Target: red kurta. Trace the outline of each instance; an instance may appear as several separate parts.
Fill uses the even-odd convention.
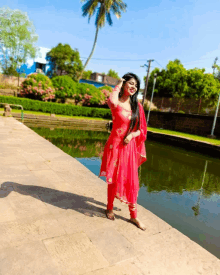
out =
[[[105,176],[108,184],[112,184],[113,183],[117,185],[117,189],[115,197],[126,203],[135,207],[136,202],[139,189],[138,168],[141,164],[147,160],[146,153],[145,143],[147,132],[147,127],[145,115],[142,105],[138,102],[140,115],[140,126],[139,124],[140,135],[134,138],[127,144],[123,141],[126,135],[130,125],[130,121],[132,112],[125,109],[119,105],[115,106],[109,97],[108,104],[112,112],[113,128],[109,137],[105,145],[102,160],[99,176]],[[137,131],[137,122],[132,132]]]

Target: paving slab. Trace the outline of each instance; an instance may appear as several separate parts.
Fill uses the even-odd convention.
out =
[[[147,231],[142,231],[129,222],[129,211],[126,205],[115,199],[114,208],[116,216],[116,221],[109,221],[105,216],[107,197],[107,184],[95,175],[79,162],[49,142],[15,119],[0,116],[0,271],[0,275],[29,275],[33,274],[56,275],[73,275],[77,274],[98,275],[142,275],[146,274],[157,275],[179,275],[184,274],[220,275],[220,260],[177,230],[145,208],[138,204],[138,214],[147,227]]]
[[[62,274],[69,275],[76,274],[82,274],[108,266],[109,264],[100,251],[90,240],[84,232],[79,232],[81,233],[77,233],[69,235],[64,235],[50,239],[45,239],[43,242],[52,258],[54,262],[61,271],[62,269]]]
[[[50,275],[62,275],[62,272],[58,270],[42,242],[38,241],[39,242],[31,242],[27,244],[23,244],[19,246],[15,246],[6,248],[0,250],[0,274],[3,275],[31,275],[29,274],[41,275],[45,274]]]

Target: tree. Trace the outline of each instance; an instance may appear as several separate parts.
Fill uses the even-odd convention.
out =
[[[47,54],[47,59],[51,62],[52,62],[54,70],[53,75],[53,76],[64,75],[62,74],[67,74],[72,77],[74,81],[77,81],[80,74],[81,74],[83,67],[80,57],[79,51],[77,49],[73,50],[70,45],[66,44],[59,43],[56,47],[52,48]]]
[[[162,97],[172,97],[187,98],[202,99],[200,98],[209,99],[215,99],[218,94],[218,90],[220,85],[218,80],[216,80],[212,74],[205,73],[205,69],[201,69],[197,68],[186,70],[178,59],[173,61],[169,61],[165,69],[160,70],[159,68],[155,68],[151,73],[149,80],[149,93],[151,93],[153,82],[154,75],[156,72],[158,76],[155,89],[155,96]]]
[[[121,16],[121,11],[125,12],[126,10],[127,5],[121,0],[81,0],[81,2],[86,2],[82,7],[83,14],[81,14],[85,17],[88,16],[88,18],[89,22],[91,18],[96,12],[96,21],[95,19],[96,32],[94,41],[91,53],[90,54],[84,65],[83,69],[84,71],[93,54],[96,46],[99,29],[105,26],[106,20],[111,27],[113,23],[111,16],[111,11],[118,18],[122,17]]]
[[[119,79],[120,79],[120,78],[117,72],[111,69],[109,70],[107,75],[114,78]]]
[[[149,80],[149,93],[151,94],[153,83],[154,75],[156,72],[158,76],[157,79],[155,90],[155,95],[161,97],[180,97],[184,96],[187,90],[186,75],[186,70],[178,59],[173,60],[175,61],[169,61],[169,62],[166,67],[166,69],[159,70],[159,68],[155,68],[151,73]]]
[[[29,19],[26,13],[19,10],[12,10],[9,8],[0,8],[0,65],[2,69],[4,74],[14,75],[18,76],[18,87],[19,85],[19,81],[20,71],[19,69],[22,64],[26,63],[28,58],[33,58],[36,56],[38,49],[35,44],[38,40],[38,36],[36,35],[33,23]]]
[[[84,71],[82,77],[84,79],[90,79],[92,72],[91,70],[87,70],[89,71]]]

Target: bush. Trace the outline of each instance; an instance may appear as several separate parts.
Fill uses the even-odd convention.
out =
[[[24,98],[20,98],[9,96],[0,96],[0,103],[18,104],[23,106],[24,110],[37,111],[41,112],[58,114],[72,116],[78,116],[97,117],[102,118],[111,119],[111,112],[109,109],[95,108],[78,106],[63,104],[48,102],[43,102],[41,101]]]
[[[181,110],[179,110],[178,113],[183,114],[185,114],[185,112]]]
[[[62,75],[64,76],[57,76],[52,78],[52,83],[55,89],[55,94],[56,98],[60,98],[62,99],[69,98],[74,97],[72,96],[76,93],[77,87],[77,82],[73,81],[73,80],[70,76],[66,75]]]
[[[51,100],[55,98],[55,91],[52,84],[51,80],[46,76],[42,74],[33,73],[33,74],[28,75],[27,79],[22,82],[21,87],[20,96],[25,97],[32,99],[34,99],[46,101]]]
[[[106,86],[99,87],[98,89],[102,91],[103,90],[109,90],[107,91],[112,92],[113,88],[111,87],[106,85]]]
[[[112,90],[111,87],[106,86],[106,87],[97,88],[93,85],[85,83],[78,83],[74,81],[73,81],[71,77],[67,75],[63,76],[59,76],[52,78],[52,82],[54,87],[55,87],[56,93],[55,91],[56,98],[62,99],[64,103],[66,98],[72,98],[75,104],[81,106],[89,106],[96,107],[104,105],[107,103],[107,99],[109,95],[109,89]]]
[[[75,98],[75,103],[84,106],[90,106],[97,107],[105,104],[105,97],[103,93],[97,88],[94,86],[90,84],[84,83],[77,83],[76,92],[73,96],[74,100]]]
[[[111,92],[112,92],[113,89],[109,86],[102,86],[104,87],[99,87],[99,89],[102,93],[104,95],[104,99],[102,103],[105,103],[103,104],[106,108],[107,106],[107,102]]]

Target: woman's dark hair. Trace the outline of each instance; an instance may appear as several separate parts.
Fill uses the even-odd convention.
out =
[[[132,131],[135,126],[136,122],[137,124],[138,122],[137,127],[139,127],[140,119],[139,108],[138,103],[138,99],[137,99],[140,87],[140,80],[137,75],[136,75],[132,73],[127,73],[121,78],[125,79],[125,80],[122,86],[121,90],[119,94],[119,98],[122,97],[125,83],[131,79],[133,78],[136,80],[137,84],[137,91],[134,95],[130,96],[130,101],[132,113],[129,130],[128,129],[128,133]]]

